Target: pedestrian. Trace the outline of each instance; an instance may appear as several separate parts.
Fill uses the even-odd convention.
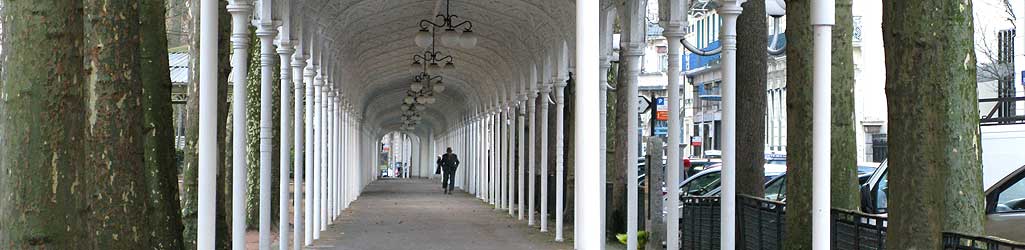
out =
[[[448,147],[445,154],[441,157],[440,162],[444,173],[443,180],[443,188],[446,194],[451,194],[454,187],[454,176],[458,166],[460,163],[456,154],[452,153],[452,148]]]

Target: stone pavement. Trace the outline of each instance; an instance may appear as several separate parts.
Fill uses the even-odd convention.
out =
[[[384,250],[412,249],[419,250],[446,250],[471,249],[475,250],[572,249],[572,242],[555,242],[551,233],[541,233],[536,228],[528,227],[524,221],[519,221],[466,193],[456,191],[453,195],[443,195],[439,181],[423,179],[384,179],[372,183],[341,217],[331,225],[309,249]]]

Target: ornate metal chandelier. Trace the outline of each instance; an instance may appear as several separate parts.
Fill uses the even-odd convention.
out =
[[[432,72],[436,73],[442,70],[451,70],[455,68],[454,59],[451,55],[445,55],[438,51],[434,45],[435,36],[434,33],[429,33],[431,43],[430,41],[429,49],[422,52],[422,54],[417,54],[413,55],[413,62],[410,66],[410,72],[415,75],[421,74],[425,74],[428,72]]]
[[[436,15],[433,19],[424,19],[419,22],[420,29],[415,38],[416,43],[420,48],[425,48],[433,44],[432,33],[432,28],[443,28],[440,41],[444,47],[451,47],[460,46],[464,48],[471,48],[475,47],[479,37],[472,30],[473,23],[468,20],[463,20],[459,16],[450,14],[450,1],[446,0],[446,6],[445,13]],[[456,30],[462,28],[462,33]],[[458,20],[462,20],[462,22],[455,23]]]

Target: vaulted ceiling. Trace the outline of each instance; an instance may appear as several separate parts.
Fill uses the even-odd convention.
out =
[[[424,119],[417,128],[418,133],[429,132],[440,133],[452,128],[473,112],[492,107],[509,92],[523,89],[531,74],[535,74],[535,81],[550,81],[553,69],[545,69],[543,65],[555,65],[553,57],[565,54],[566,46],[573,44],[575,15],[574,0],[451,0],[450,13],[473,23],[473,31],[480,36],[477,46],[473,49],[438,47],[441,52],[454,56],[456,69],[441,73],[448,87],[425,112]],[[413,55],[423,51],[413,43],[420,19],[430,18],[445,11],[445,0],[305,0],[295,11],[303,16],[304,37],[317,33],[323,38],[326,57],[334,71],[335,83],[357,111],[363,114],[364,125],[378,128],[380,133],[398,129],[401,124],[400,105],[413,76],[408,70]]]

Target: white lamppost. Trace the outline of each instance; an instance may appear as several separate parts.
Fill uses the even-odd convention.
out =
[[[830,165],[831,151],[830,145],[831,133],[831,51],[832,28],[835,16],[834,0],[818,0],[811,3],[812,7],[811,20],[813,31],[814,52],[813,57],[813,159],[812,208],[812,245],[815,250],[830,250],[830,185],[831,169]]]

